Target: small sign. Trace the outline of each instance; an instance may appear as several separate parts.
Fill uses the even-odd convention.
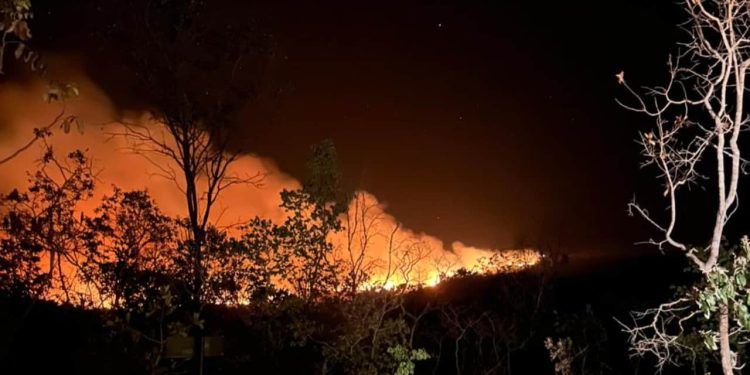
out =
[[[180,336],[169,336],[166,341],[164,357],[166,358],[183,359],[188,359],[192,357],[193,353],[194,338],[189,336],[188,337]],[[203,338],[204,358],[224,356],[224,346],[223,337],[219,336],[207,336]]]

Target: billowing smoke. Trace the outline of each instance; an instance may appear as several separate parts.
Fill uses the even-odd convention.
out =
[[[67,134],[57,127],[53,129],[54,135],[47,140],[58,154],[78,149],[87,150],[97,172],[98,182],[93,201],[82,203],[81,210],[92,210],[101,197],[110,193],[114,185],[126,190],[146,188],[165,213],[174,216],[185,216],[184,197],[174,182],[163,177],[153,163],[170,163],[153,155],[150,161],[140,155],[133,153],[126,139],[113,135],[121,126],[118,121],[124,119],[138,119],[142,114],[120,113],[112,104],[105,93],[66,59],[64,64],[58,64],[67,81],[77,84],[81,97],[64,103],[46,103],[41,99],[47,87],[41,80],[19,83],[4,83],[0,89],[0,158],[9,155],[33,136],[33,129],[46,126],[62,111],[79,117],[84,125],[81,133],[74,128]],[[441,275],[450,274],[461,268],[476,269],[498,252],[471,247],[457,241],[448,249],[439,238],[402,227],[397,219],[388,213],[385,205],[369,192],[359,192],[353,200],[348,214],[342,218],[346,229],[333,238],[339,256],[346,259],[355,253],[363,253],[360,264],[353,265],[367,270],[373,276],[371,282],[389,284],[407,282],[436,283]],[[233,164],[231,173],[239,175],[265,174],[262,186],[235,185],[224,191],[214,211],[213,222],[218,226],[227,226],[244,222],[253,217],[258,216],[281,222],[285,213],[279,208],[280,200],[279,193],[284,189],[294,189],[300,186],[299,181],[281,171],[272,160],[255,155],[246,155]],[[27,172],[35,169],[36,160],[40,157],[41,145],[36,145],[0,167],[0,190],[26,186]],[[537,258],[519,258],[523,264],[535,263]]]
[[[75,127],[66,134],[59,128],[53,128],[54,135],[47,140],[56,152],[61,154],[77,149],[87,151],[93,162],[98,179],[96,198],[110,193],[112,184],[126,190],[146,188],[157,201],[165,213],[176,216],[184,212],[184,199],[174,182],[162,177],[159,170],[152,164],[170,161],[151,155],[151,163],[141,155],[133,153],[127,140],[114,134],[118,132],[120,119],[132,120],[138,118],[140,114],[120,113],[115,109],[104,92],[76,69],[68,68],[62,75],[79,87],[80,97],[63,103],[46,103],[41,99],[46,90],[46,84],[39,79],[25,84],[5,83],[0,88],[0,127],[3,131],[0,140],[0,156],[8,155],[33,137],[33,129],[46,126],[64,109],[66,113],[79,117],[83,124],[83,132],[79,133]],[[256,156],[245,156],[234,164],[235,173],[242,175],[261,172],[267,175],[262,187],[238,186],[228,189],[215,212],[223,213],[220,219],[224,224],[257,215],[274,218],[280,217],[281,212],[278,208],[279,192],[283,189],[293,189],[299,185],[295,179],[279,171],[272,160]],[[6,190],[10,188],[25,185],[27,171],[33,170],[42,148],[39,143],[2,167],[0,189]]]

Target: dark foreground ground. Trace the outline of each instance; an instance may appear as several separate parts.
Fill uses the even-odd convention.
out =
[[[626,339],[613,317],[627,320],[629,311],[651,305],[671,295],[669,280],[681,277],[681,263],[665,256],[646,256],[613,261],[602,261],[588,269],[545,275],[541,305],[530,314],[528,301],[539,297],[532,292],[539,284],[539,275],[499,276],[471,276],[450,281],[437,287],[416,292],[408,297],[410,306],[423,306],[428,303],[441,308],[426,314],[415,337],[415,346],[426,348],[433,358],[418,364],[416,374],[488,373],[553,374],[553,368],[543,344],[545,337],[571,337],[577,348],[585,348],[586,363],[580,365],[586,373],[634,374],[654,372],[650,362],[627,358]],[[115,338],[112,330],[105,325],[101,313],[39,302],[26,303],[5,301],[0,309],[0,374],[137,374],[145,371],[136,354]],[[316,373],[320,367],[316,351],[303,346],[273,345],[279,341],[269,341],[270,324],[259,328],[256,315],[244,309],[213,307],[207,313],[208,324],[225,337],[226,347],[224,357],[207,360],[208,373],[266,374]],[[508,336],[490,340],[478,333],[468,334],[459,341],[459,351],[455,348],[456,336],[449,335],[453,327],[440,318],[447,311],[496,313],[507,327]],[[489,340],[496,351],[507,338],[508,344],[496,358],[502,359],[496,368],[489,367],[486,353]],[[693,373],[689,367],[668,369],[665,373]]]

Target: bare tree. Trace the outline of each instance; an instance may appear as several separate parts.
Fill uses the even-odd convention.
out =
[[[346,292],[353,296],[366,284],[373,275],[376,265],[372,255],[373,243],[378,235],[380,225],[384,216],[376,203],[368,202],[366,194],[362,192],[356,192],[353,197],[349,208],[345,213],[343,229],[346,237],[342,253],[339,260],[343,265],[346,274],[344,282]]]
[[[629,102],[617,101],[625,108],[648,115],[655,120],[654,129],[641,133],[640,140],[645,160],[642,166],[655,168],[662,185],[667,208],[666,218],[653,214],[634,201],[629,206],[631,214],[639,215],[660,232],[660,237],[647,242],[660,247],[680,250],[705,277],[717,270],[722,251],[721,243],[727,223],[738,207],[738,188],[744,160],[739,142],[740,134],[747,126],[747,117],[744,108],[745,82],[750,61],[750,2],[742,0],[683,0],[683,6],[690,18],[683,26],[688,35],[687,41],[679,44],[681,52],[668,60],[669,77],[665,86],[646,88],[642,94],[629,85],[623,72],[617,73],[617,79],[636,100]],[[712,223],[705,245],[691,246],[680,234],[688,219],[683,210],[691,197],[690,186],[703,181],[715,195]],[[635,327],[628,330],[637,338],[632,349],[638,354],[657,352],[660,365],[667,363],[670,335],[662,336],[657,325],[655,333],[640,338],[643,327]],[[729,306],[723,305],[718,308],[719,343],[722,371],[728,375],[739,366],[730,346]],[[673,301],[645,314],[658,320],[665,312],[674,311]]]
[[[143,155],[166,177],[175,182],[185,198],[186,208],[187,247],[190,251],[193,266],[191,291],[194,316],[197,322],[203,303],[204,250],[207,230],[210,226],[216,203],[223,191],[233,185],[244,184],[258,185],[262,179],[262,174],[242,176],[231,173],[230,166],[242,154],[241,143],[229,136],[228,130],[237,113],[253,96],[259,68],[263,61],[265,38],[244,18],[240,24],[211,13],[211,8],[203,0],[175,1],[118,1],[106,4],[125,16],[106,37],[120,41],[117,51],[124,54],[124,60],[135,74],[152,117],[152,124],[125,123],[115,134],[127,137],[133,151]],[[198,374],[202,372],[202,328],[197,323],[194,328],[195,343],[193,360]],[[155,154],[167,158],[168,163],[155,159]]]
[[[264,178],[260,172],[246,176],[236,175],[229,171],[230,166],[240,155],[239,151],[230,151],[225,140],[212,136],[213,131],[204,127],[203,120],[180,116],[174,117],[167,113],[157,113],[154,118],[162,122],[163,131],[154,131],[150,125],[132,124],[123,123],[121,130],[112,133],[123,136],[130,141],[130,146],[133,151],[144,156],[159,170],[161,175],[173,181],[185,198],[187,218],[186,222],[187,236],[186,240],[193,266],[191,291],[194,307],[197,313],[201,312],[203,301],[203,277],[204,271],[203,250],[206,240],[207,229],[211,226],[213,210],[222,192],[233,185],[244,184],[259,186]],[[157,159],[152,159],[154,154],[166,157],[171,164],[163,164]],[[191,104],[187,101],[185,110],[190,111]],[[196,340],[200,340],[198,334]]]

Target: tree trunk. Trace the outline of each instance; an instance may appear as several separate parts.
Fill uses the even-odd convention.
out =
[[[197,174],[193,167],[193,161],[194,155],[191,142],[186,141],[190,138],[185,137],[182,142],[179,142],[182,149],[183,160],[181,165],[185,179],[185,194],[188,212],[189,225],[192,237],[191,249],[193,272],[193,291],[192,299],[194,318],[200,319],[200,315],[202,308],[202,247],[204,243],[205,235],[203,228],[199,220],[199,209],[198,204],[199,200],[196,183],[197,178]],[[193,362],[194,374],[199,375],[203,375],[204,339],[204,333],[202,328],[195,323],[191,330],[194,338],[193,343]],[[187,130],[183,133],[188,134]]]
[[[732,353],[729,341],[729,314],[727,306],[721,306],[719,314],[719,331],[720,349],[722,370],[724,375],[734,375],[733,368]]]

